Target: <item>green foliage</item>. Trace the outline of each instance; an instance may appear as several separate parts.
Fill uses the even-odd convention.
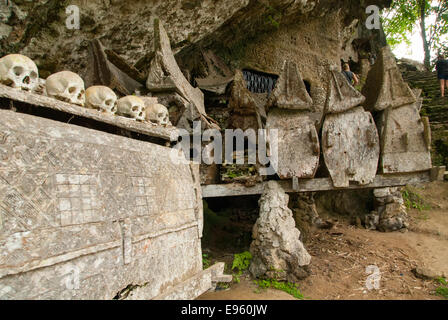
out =
[[[389,45],[393,48],[402,43],[410,44],[410,38],[412,31],[417,25],[421,28],[421,22],[425,21],[425,28],[424,32],[427,40],[427,48],[429,52],[434,52],[447,50],[444,44],[445,39],[448,34],[448,2],[443,0],[393,0],[390,9],[383,11],[382,18],[382,23]],[[429,16],[435,16],[435,22],[430,21]],[[425,59],[428,64],[430,60],[430,57],[426,56]]]
[[[211,263],[211,259],[210,261],[208,254],[202,254],[202,258],[203,268],[204,270],[210,267]]]
[[[394,0],[390,9],[383,12],[382,19],[383,28],[387,37],[389,45],[393,48],[403,42],[410,45],[410,41],[409,39],[410,33],[417,22],[419,16],[417,0]]]
[[[257,280],[259,281],[254,280],[254,283],[258,285],[259,288],[264,289],[271,288],[283,291],[291,295],[300,300],[304,299],[303,295],[300,291],[298,285],[290,282],[282,282],[272,279],[267,279],[265,280]]]
[[[425,210],[429,210],[430,206],[426,203],[425,202],[421,196],[415,192],[406,188],[402,190],[402,195],[404,202],[405,206],[409,209],[416,209],[420,211]]]
[[[436,289],[436,293],[441,296],[442,296],[447,299],[448,299],[448,287],[439,287]]]
[[[226,289],[230,288],[230,283],[224,282],[220,282],[217,284],[217,288],[224,289]]]
[[[233,269],[231,270],[237,269],[237,271],[234,275],[234,281],[238,283],[240,282],[240,277],[245,270],[247,270],[250,264],[252,257],[251,253],[247,251],[246,251],[239,254],[235,254],[231,269]]]
[[[442,277],[440,277],[436,279],[436,283],[437,282],[442,286],[437,287],[436,290],[436,294],[437,294],[447,299],[448,299],[448,283],[446,279]]]
[[[248,177],[256,175],[257,172],[255,166],[251,165],[247,165],[243,166],[235,164],[223,164],[221,169],[225,170],[223,173],[223,178],[236,179],[234,178],[243,177]]]
[[[271,26],[272,26],[277,29],[280,27],[280,22],[279,22],[282,16],[282,13],[276,9],[271,6],[267,5],[265,5],[266,11],[265,15],[266,23]]]
[[[235,254],[232,266],[232,270],[236,268],[241,272],[245,271],[249,267],[252,256],[250,252],[246,251],[239,254]]]
[[[442,285],[447,286],[448,284],[447,280],[445,278],[441,277],[440,277],[436,279],[437,282]]]

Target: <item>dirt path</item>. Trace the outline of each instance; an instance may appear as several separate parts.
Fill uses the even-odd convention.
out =
[[[335,227],[330,230],[313,230],[306,246],[312,256],[311,275],[306,279],[299,282],[299,286],[304,296],[313,299],[444,299],[434,294],[437,284],[432,280],[423,280],[416,277],[412,270],[417,267],[426,269],[433,274],[448,276],[448,182],[435,182],[414,189],[433,208],[421,211],[414,209],[408,211],[411,219],[410,231],[404,232],[383,233],[355,227],[342,220],[337,221]],[[275,290],[259,290],[248,276],[238,284],[234,284],[226,291],[220,291],[203,294],[199,299],[295,299],[286,293]],[[377,266],[381,276],[378,290],[367,290],[365,281],[369,275],[366,271],[367,266]]]

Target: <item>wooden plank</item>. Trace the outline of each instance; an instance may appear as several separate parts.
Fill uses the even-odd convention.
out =
[[[318,134],[315,125],[309,116],[309,113],[293,110],[288,110],[276,108],[270,110],[267,118],[266,129],[278,129],[278,135],[277,143],[278,147],[278,165],[277,174],[282,179],[291,179],[292,177],[305,178],[313,178],[317,170],[319,163],[320,148]],[[271,139],[271,149],[275,146],[275,139]]]
[[[389,108],[383,111],[378,122],[378,129],[381,133],[381,157],[380,166],[381,172],[387,174],[407,172],[413,172],[417,170],[425,170],[431,168],[430,137],[431,136],[430,129],[422,120],[416,106],[414,105],[405,105],[397,108]]]
[[[86,108],[57,100],[53,98],[26,91],[19,90],[0,84],[0,97],[21,102],[26,103],[34,107],[43,107],[91,119],[145,135],[173,141],[178,139],[179,133],[176,127],[164,127],[156,126],[150,123],[145,123],[118,116],[111,116],[96,110]]]
[[[279,181],[285,191],[290,193],[297,192],[310,192],[323,191],[340,190],[378,188],[409,185],[423,183],[431,181],[431,170],[426,170],[428,171],[409,173],[385,175],[377,175],[372,183],[365,185],[358,185],[353,183],[344,188],[334,188],[331,178],[299,179],[298,187],[295,191],[293,188],[292,180],[285,180]],[[230,184],[206,185],[202,185],[202,190],[203,198],[236,196],[255,195],[263,193],[265,181],[252,187],[247,187],[241,184],[234,183]]]
[[[322,145],[324,160],[335,187],[346,187],[350,185],[350,182],[357,182],[363,185],[371,183],[375,178],[377,171],[380,152],[379,138],[376,126],[373,118],[370,112],[365,112],[361,106],[348,111],[335,114],[327,114],[323,125],[322,134]]]

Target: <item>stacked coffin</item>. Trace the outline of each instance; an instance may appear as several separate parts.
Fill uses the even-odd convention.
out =
[[[322,145],[325,163],[335,187],[348,187],[351,181],[356,182],[360,185],[365,185],[370,183],[374,180],[377,170],[379,154],[379,141],[378,134],[372,114],[365,111],[361,104],[365,102],[365,97],[352,86],[339,71],[331,70],[325,108],[325,117],[322,134]]]
[[[380,134],[381,153],[380,162],[380,171],[385,174],[422,171],[431,169],[431,158],[430,154],[431,136],[428,117],[420,117],[421,100],[418,92],[414,93],[404,81],[398,68],[394,57],[389,47],[384,47],[380,53],[379,58],[369,74],[365,88],[366,98],[366,107],[371,111],[377,113],[377,123]]]
[[[193,121],[201,121],[205,128],[211,128],[220,129],[206,114],[204,103],[204,95],[200,89],[192,87],[181,71],[177,63],[173,54],[168,36],[163,26],[159,20],[155,18],[154,23],[154,47],[155,53],[154,57],[151,61],[146,86],[152,95],[168,106],[173,107],[175,117],[174,122],[176,126],[184,129],[191,130]]]
[[[280,75],[272,92],[268,103],[269,109],[266,126],[268,130],[268,135],[272,137],[271,131],[276,128],[278,136],[277,142],[278,152],[278,165],[277,174],[282,179],[313,178],[318,167],[320,150],[318,135],[315,125],[310,116],[313,112],[313,103],[312,99],[307,91],[297,66],[294,62],[285,61]],[[276,142],[271,139],[270,143],[272,149],[272,144]]]

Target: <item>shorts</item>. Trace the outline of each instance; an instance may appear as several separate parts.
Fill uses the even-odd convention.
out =
[[[442,74],[438,73],[438,79],[441,80],[448,80],[448,74]]]

